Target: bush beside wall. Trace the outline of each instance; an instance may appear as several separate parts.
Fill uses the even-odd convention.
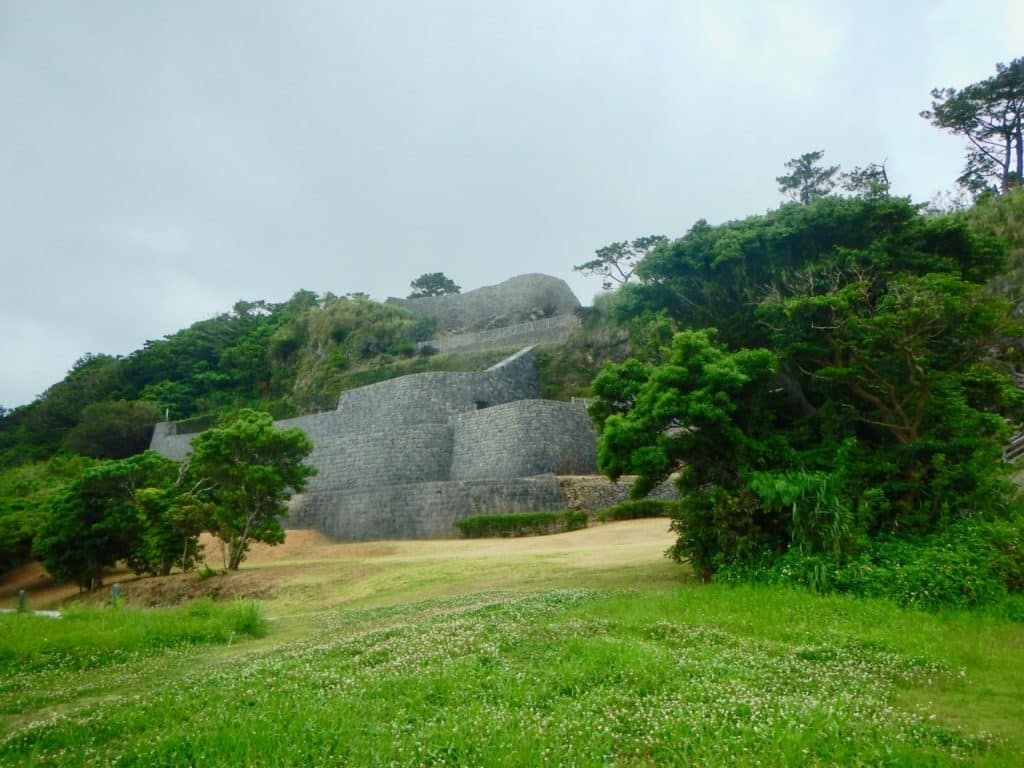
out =
[[[467,518],[457,523],[459,529],[463,536],[469,538],[498,537],[512,537],[549,534],[586,528],[588,516],[584,510],[566,510],[558,512],[529,512],[494,515],[480,515]]]
[[[627,501],[616,504],[597,511],[594,516],[598,521],[603,522],[658,517],[671,517],[676,506],[676,502],[665,500],[644,498],[644,499]]]

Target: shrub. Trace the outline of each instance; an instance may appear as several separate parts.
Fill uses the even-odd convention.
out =
[[[715,581],[730,583],[749,581],[805,586],[819,592],[846,592],[861,596],[887,598],[902,605],[929,610],[1007,606],[1015,616],[1021,612],[1013,593],[1019,593],[1024,572],[1024,519],[988,521],[975,517],[960,520],[941,533],[923,537],[889,537],[873,542],[871,547],[854,556],[838,560],[826,553],[812,553],[793,547],[780,556],[767,551],[742,563],[724,564],[715,575]]]
[[[480,515],[467,518],[457,523],[460,531],[464,537],[471,538],[494,537],[509,537],[547,534],[574,530],[586,527],[588,516],[584,510],[565,510],[558,512],[532,512],[490,515]]]
[[[658,517],[671,517],[677,505],[674,501],[654,499],[640,499],[622,502],[597,511],[594,516],[598,521],[603,522]]]

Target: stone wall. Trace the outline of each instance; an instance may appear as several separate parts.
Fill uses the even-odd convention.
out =
[[[564,280],[537,273],[514,277],[498,285],[483,287],[463,293],[413,299],[388,298],[387,302],[403,307],[418,316],[436,317],[443,329],[450,330],[468,329],[497,317],[512,316],[533,310],[541,310],[550,315],[572,314],[580,305],[578,300]]]
[[[529,347],[482,372],[415,374],[343,392],[337,409],[275,422],[278,428],[303,428],[315,446],[307,462],[319,469],[304,492],[293,501],[290,527],[314,527],[340,539],[414,538],[456,535],[456,521],[475,514],[564,508],[567,504],[554,475],[595,471],[596,437],[583,405],[540,400],[535,351]],[[185,458],[193,435],[176,435],[174,424],[159,424],[154,432],[150,448],[176,459]]]
[[[557,510],[565,507],[559,484],[553,475],[537,477],[498,480],[448,481],[358,488],[341,491],[304,494],[293,498],[290,515],[284,522],[287,528],[315,528],[336,539],[351,541],[390,539],[442,538],[457,535],[456,522],[477,514]]]
[[[616,483],[601,475],[574,475],[559,477],[560,487],[568,507],[590,511],[595,511],[629,500],[629,491],[637,476],[627,475],[620,477]],[[671,501],[680,498],[676,485],[677,475],[673,475],[653,488],[646,498]]]
[[[580,319],[574,314],[564,314],[532,321],[479,331],[452,335],[417,343],[417,349],[431,348],[442,353],[459,352],[466,353],[492,349],[521,347],[527,345],[544,345],[562,343],[580,326]]]
[[[387,425],[445,421],[455,414],[476,409],[479,404],[490,405],[537,397],[539,393],[535,354],[533,348],[527,348],[483,372],[429,372],[405,376],[343,392],[339,398],[338,411],[348,414],[356,428],[371,428]]]
[[[451,428],[446,424],[419,424],[408,426],[387,427],[374,431],[356,432],[339,439],[317,441],[308,462],[318,468],[318,474],[311,479],[307,489],[311,492],[359,487],[445,480],[449,477],[452,453]]]
[[[151,439],[150,449],[176,461],[181,461],[187,456],[191,449],[191,441],[194,436],[193,434],[178,435],[175,422],[162,422],[155,425],[153,435]]]
[[[523,477],[550,472],[561,474],[590,474],[596,471],[596,437],[585,408],[570,403],[532,399],[518,401],[455,416],[452,420],[454,434],[451,469],[452,480]]]

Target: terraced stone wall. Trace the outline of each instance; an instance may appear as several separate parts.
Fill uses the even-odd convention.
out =
[[[290,515],[283,522],[287,528],[314,528],[338,540],[355,541],[386,539],[414,539],[451,537],[457,535],[456,522],[477,514],[557,510],[565,507],[565,501],[555,475],[497,480],[447,481],[358,488],[328,492],[304,494],[293,499]]]
[[[596,472],[596,435],[584,407],[578,404],[534,399],[528,399],[457,415],[451,419],[454,433],[451,472],[452,480],[523,477],[550,472],[558,474],[592,474]]]
[[[483,372],[415,374],[345,392],[340,396],[338,409],[275,422],[278,428],[303,428],[315,446],[308,462],[318,469],[303,495],[295,498],[290,527],[315,527],[336,538],[353,540],[450,536],[456,534],[455,521],[477,514],[564,508],[566,499],[553,475],[595,472],[596,436],[583,405],[541,400],[534,351],[530,347]],[[154,431],[151,448],[175,459],[185,458],[194,434],[176,435],[174,424],[159,424]]]

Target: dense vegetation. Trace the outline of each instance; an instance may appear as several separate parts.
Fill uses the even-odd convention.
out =
[[[148,447],[151,426],[166,415],[177,420],[199,415],[221,415],[243,407],[257,407],[280,417],[331,407],[352,376],[416,356],[415,342],[431,337],[437,327],[429,320],[415,319],[410,313],[357,294],[343,297],[300,290],[289,301],[279,304],[239,301],[233,310],[152,342],[124,358],[89,354],[78,361],[64,380],[52,386],[31,404],[8,411],[0,421],[0,467],[13,466],[62,451],[104,458],[122,458]]]
[[[105,570],[123,560],[136,574],[167,575],[172,569],[193,570],[199,554],[198,536],[205,530],[227,544],[226,570],[237,570],[252,542],[279,543],[285,538],[278,518],[288,512],[284,502],[295,492],[301,492],[315,469],[303,463],[313,447],[308,437],[299,429],[275,429],[270,415],[245,408],[197,436],[189,460],[178,463],[149,450],[128,458],[100,461],[88,467],[61,488],[52,490],[39,517],[19,516],[33,521],[31,550],[58,581],[72,581],[92,591],[102,584]]]
[[[666,342],[658,352],[607,367],[593,384],[599,400],[591,410],[602,429],[598,463],[609,476],[637,473],[637,497],[680,466],[683,497],[674,525],[680,537],[672,553],[707,576],[788,580],[873,594],[886,592],[918,604],[977,604],[1022,590],[1024,525],[1020,502],[1000,460],[1002,445],[1024,416],[1024,397],[1008,375],[1019,354],[1020,326],[1007,296],[988,287],[1007,270],[1006,249],[977,222],[1004,222],[1020,203],[1020,192],[985,204],[972,215],[928,215],[907,200],[873,192],[850,197],[814,196],[763,215],[714,227],[699,221],[684,237],[656,248],[638,267],[639,282],[621,290],[615,307],[620,316],[656,327]]]
[[[31,557],[33,541],[48,530],[44,525],[53,507],[55,516],[68,521],[67,503],[56,503],[71,484],[94,483],[96,478],[83,479],[82,472],[99,460],[129,460],[148,447],[154,423],[167,415],[180,421],[182,431],[200,431],[234,415],[241,408],[252,407],[277,418],[333,407],[341,390],[424,370],[472,370],[494,363],[501,353],[464,356],[418,354],[414,343],[435,334],[435,323],[358,294],[342,297],[299,291],[286,303],[237,302],[232,312],[199,322],[124,357],[88,355],[79,360],[68,375],[29,405],[3,412],[0,421],[0,572]],[[123,557],[126,547],[138,552],[144,537],[136,530],[99,550]],[[152,556],[132,558],[142,572],[166,572],[166,552],[157,567]],[[196,553],[175,537],[176,564],[190,566]],[[133,522],[144,505],[132,487],[120,490],[122,498],[132,497]],[[95,471],[135,478],[137,471],[113,464]],[[174,508],[179,521],[196,515],[163,499],[166,509]],[[73,540],[69,527],[63,527],[61,536],[45,536],[50,542]],[[84,557],[95,564],[111,560],[95,553]],[[94,580],[78,567],[74,569],[87,585]],[[64,578],[73,578],[71,569],[61,568]]]

